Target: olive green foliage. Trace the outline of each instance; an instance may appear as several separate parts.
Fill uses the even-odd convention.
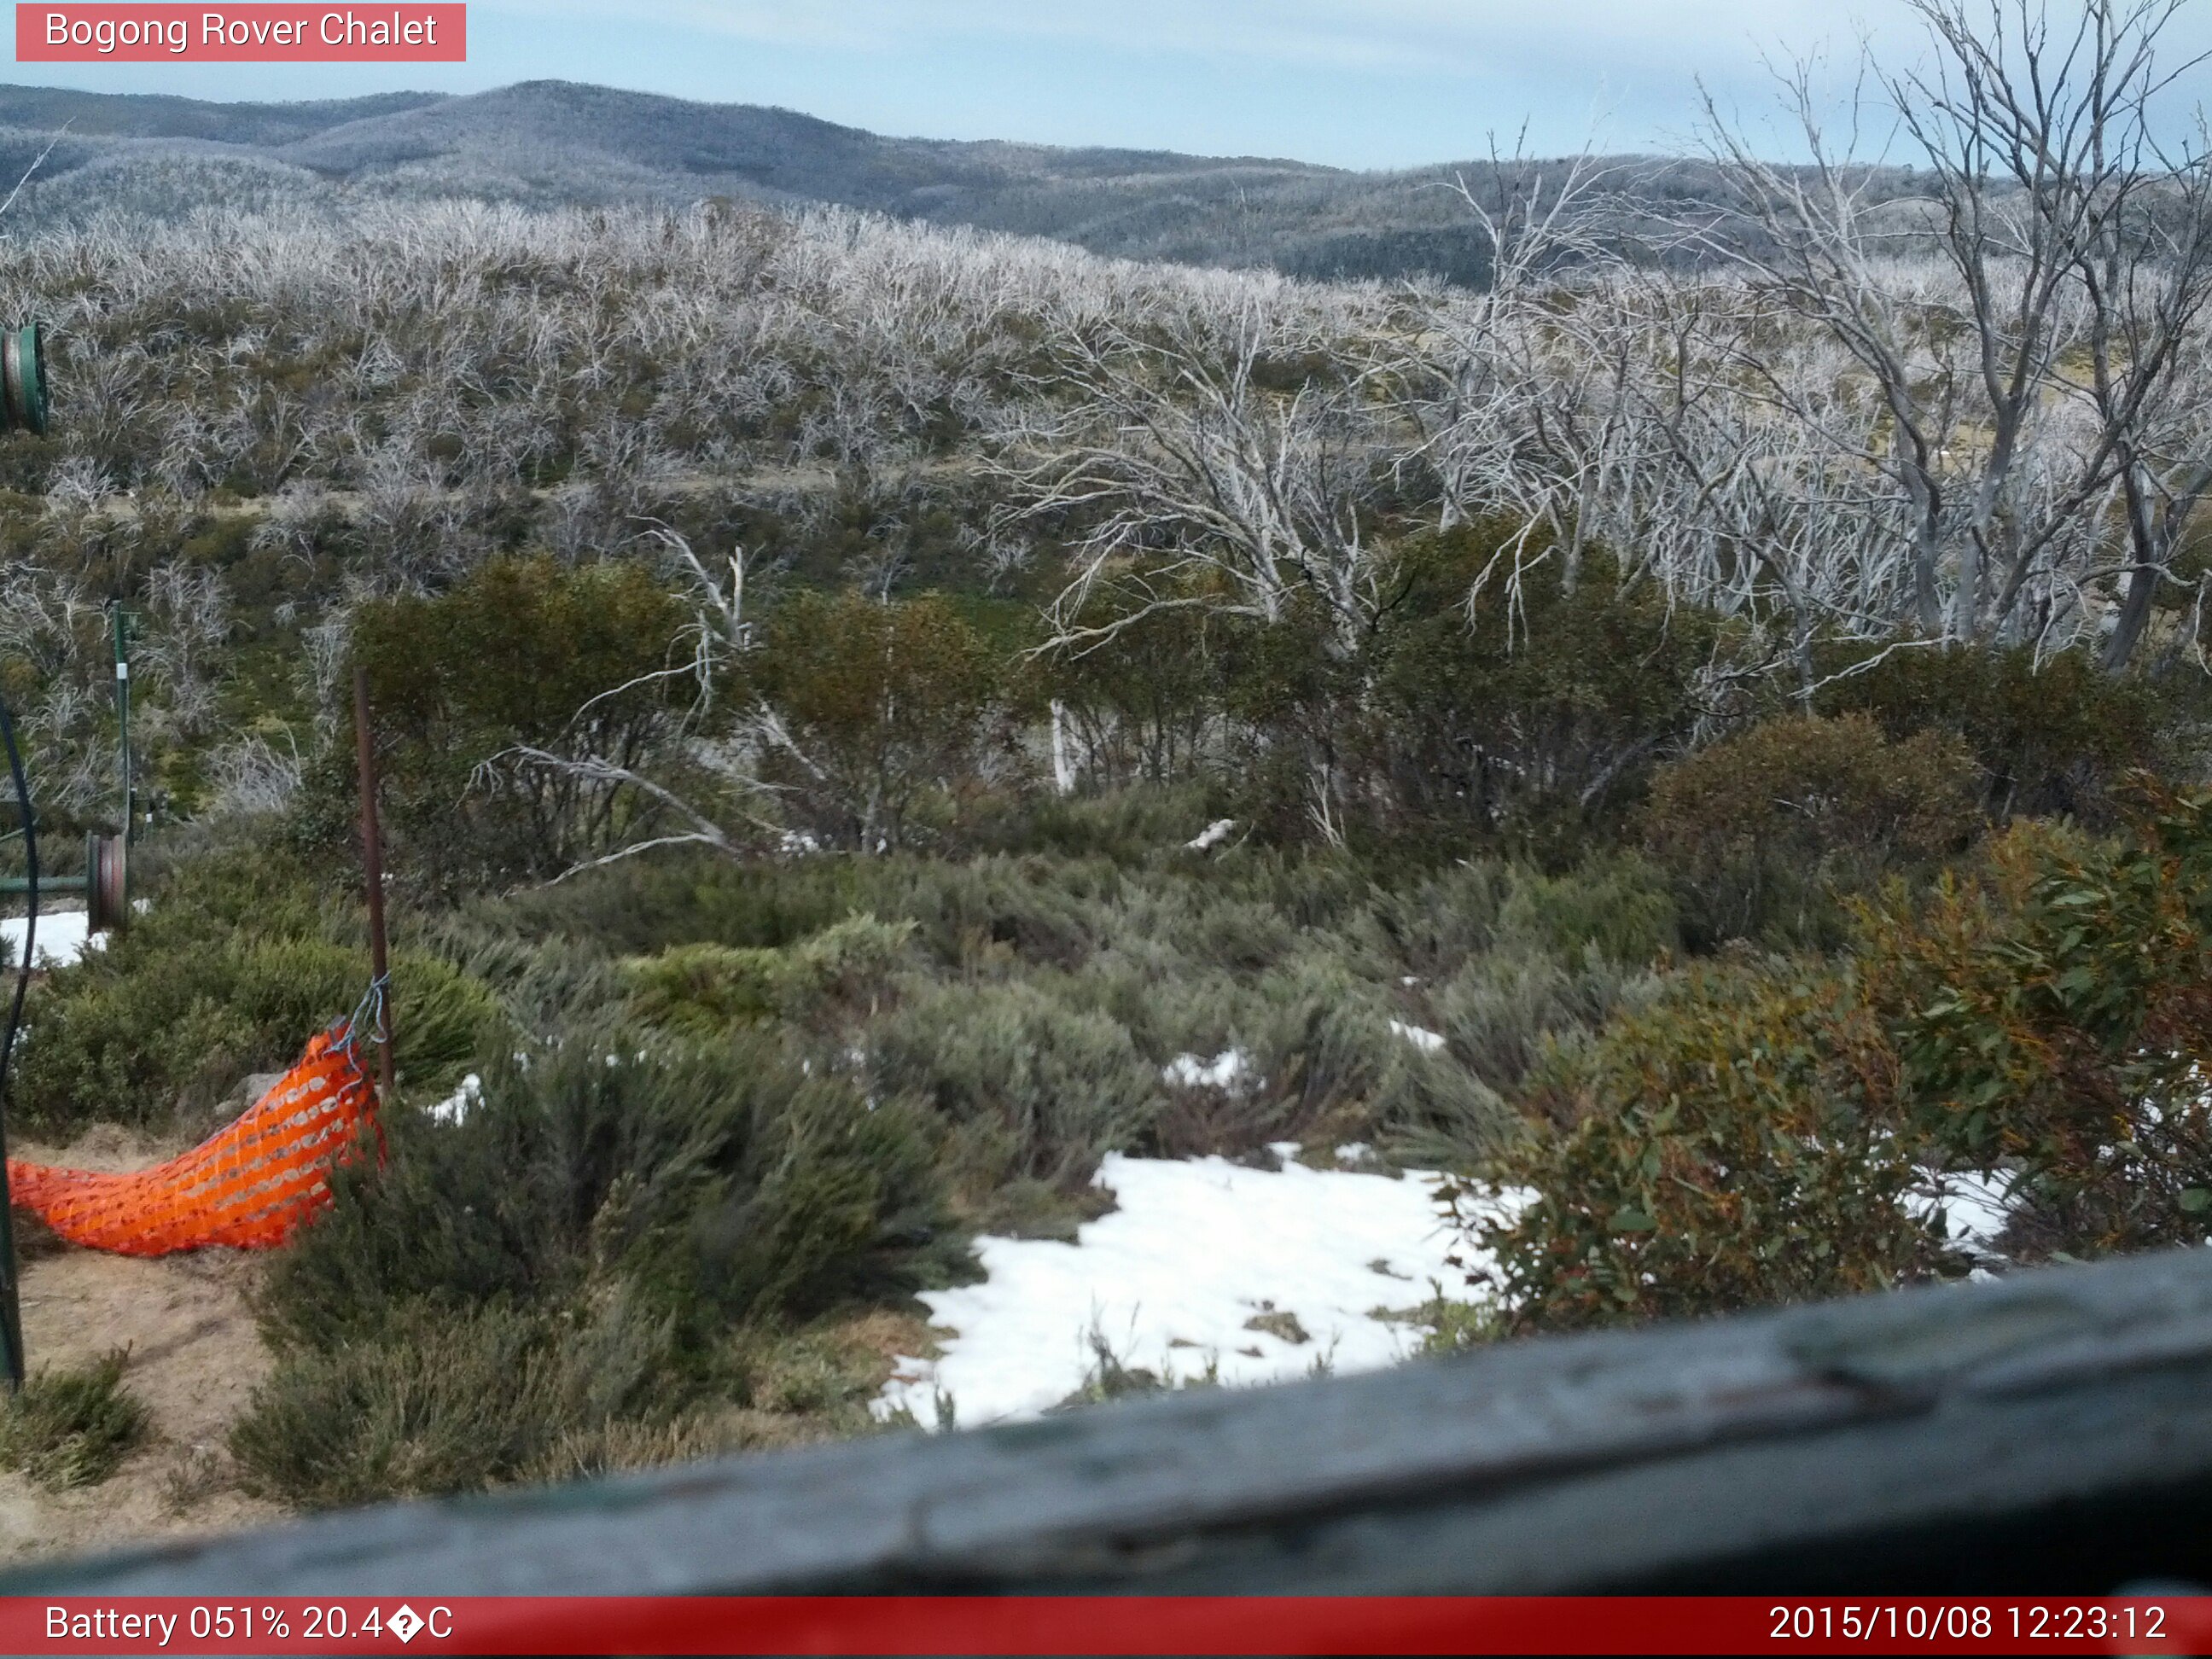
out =
[[[665,1306],[685,1342],[706,1343],[716,1325],[755,1313],[813,1310],[848,1295],[922,1282],[939,1218],[927,1136],[909,1113],[869,1107],[847,1081],[808,1075],[766,1035],[699,1045],[647,1041],[622,1030],[573,1034],[558,1050],[489,1063],[480,1103],[457,1125],[401,1114],[387,1127],[391,1153],[383,1170],[341,1171],[335,1208],[271,1267],[269,1327],[285,1346],[331,1348],[368,1337],[399,1304],[572,1301],[597,1274],[634,1285],[648,1304]]]
[[[1610,561],[1588,554],[1571,574],[1565,552],[1529,543],[1493,520],[1407,538],[1382,565],[1381,599],[1370,625],[1349,647],[1316,606],[1293,601],[1275,624],[1201,623],[1199,611],[1170,611],[1097,648],[1089,678],[1113,693],[1078,707],[1105,703],[1126,731],[1165,757],[1179,745],[1152,732],[1199,732],[1218,721],[1233,757],[1243,806],[1277,840],[1309,839],[1324,822],[1354,844],[1435,853],[1477,842],[1570,866],[1618,826],[1656,761],[1685,745],[1714,707],[1708,671],[1729,630],[1719,619],[1623,583]],[[1182,659],[1139,690],[1128,684],[1171,649]],[[1070,665],[1070,682],[1084,689],[1086,657]],[[1518,557],[1528,566],[1516,583],[1498,574]],[[1158,705],[1170,696],[1185,704],[1179,715]]]
[[[181,867],[159,886],[149,910],[106,946],[45,977],[32,996],[12,1098],[25,1123],[43,1133],[64,1136],[98,1119],[163,1129],[183,1116],[196,1124],[247,1074],[289,1068],[310,1036],[352,1012],[367,991],[371,973],[359,915],[346,903],[332,904],[301,868],[280,854],[258,846]],[[505,1022],[490,989],[440,958],[403,945],[392,957],[397,1066],[403,1085],[426,1090],[448,1086]]]
[[[1855,714],[1832,720],[1790,714],[1762,723],[1656,771],[1643,818],[1646,844],[1681,881],[1704,938],[1763,937],[1778,943],[1835,944],[1842,939],[1844,917],[1832,896],[1868,887],[1885,873],[1923,866],[1961,848],[1981,823],[1982,775],[1961,741],[1945,732],[1923,731],[1894,741],[1869,716]]]
[[[622,965],[630,983],[629,1009],[647,1023],[698,1036],[712,1036],[783,1015],[803,1018],[829,1002],[856,1006],[879,999],[913,933],[913,923],[888,924],[855,915],[787,948],[732,946],[706,943],[674,946],[653,957],[629,959]]]
[[[1529,1096],[1540,1121],[1499,1165],[1504,1184],[1530,1191],[1528,1205],[1504,1222],[1470,1221],[1498,1262],[1492,1279],[1515,1326],[1553,1328],[1698,1314],[1886,1287],[1920,1272],[1935,1261],[1935,1244],[1899,1206],[1912,1173],[1905,1145],[1890,1134],[1877,1038],[1840,987],[1821,979],[1801,985],[1728,969],[1699,969],[1657,1003],[1622,1019],[1594,1047],[1540,1079]]]
[[[2070,816],[2099,827],[2109,827],[2118,817],[2116,791],[2130,769],[2167,767],[2179,758],[2175,744],[2188,739],[2191,721],[2181,678],[2159,683],[2141,675],[2117,677],[2100,672],[2087,654],[2073,651],[2040,659],[2031,647],[1938,648],[1909,641],[1869,659],[1863,647],[1826,647],[1820,653],[1824,680],[1817,708],[1823,714],[1863,713],[1896,741],[1928,732],[1949,733],[1965,745],[1984,773],[1984,807],[1991,817]]]
[[[870,1031],[872,1066],[889,1089],[913,1092],[956,1127],[960,1157],[975,1186],[987,1191],[1012,1181],[1033,1181],[1049,1188],[1079,1188],[1105,1152],[1138,1144],[1163,1100],[1160,1066],[1140,1055],[1127,1030],[1108,1015],[1025,983],[947,986],[919,995]]]
[[[1671,900],[1655,869],[1626,858],[1559,878],[1487,860],[1389,888],[1349,863],[1245,849],[1200,859],[1163,834],[1141,860],[1042,851],[973,858],[807,859],[770,867],[700,859],[615,866],[501,906],[520,950],[587,977],[599,952],[613,958],[632,1014],[667,1030],[704,1036],[773,1024],[808,1045],[818,1073],[854,1077],[878,1101],[902,1103],[935,1127],[939,1157],[962,1213],[976,1226],[1060,1233],[1084,1212],[1089,1179],[1105,1151],[1250,1153],[1282,1138],[1366,1139],[1400,1155],[1464,1165],[1510,1130],[1503,1100],[1549,1040],[1575,1040],[1624,1001],[1644,996],[1653,961],[1676,941]],[[1103,799],[1056,811],[1086,849],[1127,810]],[[1178,1083],[1170,1071],[1186,1054],[1206,1066],[1234,1048],[1245,1061],[1230,1085]],[[1445,1048],[1429,1054],[1391,1030],[1393,1019],[1443,1033]]]
[[[464,1491],[518,1477],[548,1457],[590,1465],[590,1437],[665,1427],[714,1402],[745,1403],[763,1331],[846,1303],[894,1300],[962,1270],[963,1247],[947,1224],[926,1124],[895,1104],[871,1108],[848,1081],[809,1075],[765,1034],[720,1044],[671,1043],[619,1029],[571,1034],[560,1047],[487,1063],[481,1100],[456,1124],[403,1112],[389,1121],[387,1163],[338,1170],[332,1209],[271,1262],[261,1311],[280,1363],[233,1439],[242,1469],[256,1488],[314,1504],[399,1492]]]
[[[638,789],[515,757],[518,747],[660,775],[679,757],[678,743],[701,688],[685,669],[685,608],[637,562],[606,562],[573,566],[543,557],[491,559],[460,583],[435,596],[404,595],[359,607],[353,618],[353,653],[369,669],[392,868],[439,893],[545,878],[651,831],[660,809]],[[352,806],[350,756],[337,750],[326,770],[325,795],[339,830]]]
[[[1539,851],[1578,850],[1634,800],[1651,763],[1686,742],[1712,703],[1704,677],[1724,630],[1720,621],[1644,587],[1625,586],[1607,561],[1587,556],[1571,576],[1565,550],[1554,550],[1510,589],[1494,572],[1510,527],[1479,520],[1407,544],[1401,557],[1395,605],[1376,632],[1374,699],[1381,721],[1371,760],[1410,823],[1429,836],[1488,831]]]
[[[21,1390],[0,1406],[0,1466],[20,1470],[38,1484],[55,1492],[95,1485],[109,1479],[127,1454],[144,1440],[148,1424],[147,1408],[122,1382],[128,1361],[128,1350],[115,1350],[93,1361],[70,1368],[40,1370],[27,1378]]]
[[[1057,701],[1095,783],[1111,787],[1142,781],[1159,786],[1191,775],[1202,767],[1208,735],[1217,731],[1220,714],[1220,653],[1227,629],[1200,605],[1143,611],[1142,601],[1157,585],[1132,583],[1102,588],[1072,617],[1076,627],[1112,629],[1045,659],[1041,675],[1047,696]]]
[[[1998,1171],[2021,1210],[2005,1241],[2013,1255],[2089,1254],[2204,1240],[2212,1229],[2212,1113],[2201,1080],[2212,1067],[2212,796],[2151,795],[2113,838],[2026,823],[1997,838],[1970,875],[1944,880],[1931,896],[1896,886],[1861,914],[1845,964],[1772,960],[1697,969],[1657,1004],[1616,1021],[1598,1041],[1539,1070],[1528,1132],[1491,1173],[1535,1195],[1515,1218],[1465,1218],[1497,1260],[1514,1324],[1567,1326],[1806,1298],[1956,1268],[1936,1237],[1899,1207],[1918,1169]]]
[[[831,594],[802,591],[786,597],[770,614],[760,653],[746,672],[747,686],[773,710],[781,739],[767,755],[769,778],[786,792],[787,809],[799,825],[827,845],[868,849],[906,844],[917,828],[916,809],[930,791],[958,793],[973,785],[986,753],[986,715],[1000,688],[1003,665],[981,633],[942,595],[884,601],[854,592]]]
[[[2099,841],[2044,825],[2023,824],[1998,842],[1972,880],[1947,883],[1928,905],[1886,907],[1870,918],[1861,949],[1867,997],[1890,1024],[1908,1126],[1956,1164],[2009,1168],[2029,1212],[2021,1250],[2081,1255],[2203,1241],[2212,1228],[2212,1112],[2203,1079],[2212,1072],[2212,796],[2154,792],[2136,801],[2120,833]]]
[[[404,1328],[394,1324],[366,1346],[289,1357],[256,1392],[250,1411],[233,1428],[229,1442],[246,1491],[312,1508],[479,1490],[514,1476],[567,1423],[573,1396],[543,1324],[503,1306],[472,1314],[419,1311]]]

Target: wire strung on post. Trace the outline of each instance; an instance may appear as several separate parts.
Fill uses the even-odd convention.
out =
[[[356,1042],[365,1040],[381,1046],[392,1038],[388,1014],[390,984],[388,972],[372,980],[364,994],[346,1022],[348,1040]]]

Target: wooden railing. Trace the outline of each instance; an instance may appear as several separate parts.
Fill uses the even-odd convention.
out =
[[[1954,1286],[1626,1333],[1533,1340],[1365,1376],[1249,1391],[1187,1393],[941,1438],[912,1434],[702,1464],[602,1482],[332,1515],[266,1532],[36,1567],[0,1583],[6,1593],[475,1595],[1127,1589],[1155,1592],[1545,1593],[1617,1589],[2100,1592],[2148,1577],[2203,1575],[2212,1555],[2212,1249],[2197,1249]]]

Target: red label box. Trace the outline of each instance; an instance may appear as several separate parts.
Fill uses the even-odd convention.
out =
[[[15,54],[18,63],[46,62],[463,62],[466,60],[466,5],[462,3],[377,4],[363,3],[146,4],[143,3],[18,3],[15,8]]]

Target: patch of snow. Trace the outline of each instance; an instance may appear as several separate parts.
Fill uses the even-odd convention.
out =
[[[1438,1176],[1415,1171],[1401,1179],[1286,1163],[1278,1170],[1252,1169],[1217,1157],[1176,1162],[1109,1154],[1095,1181],[1117,1194],[1117,1209],[1079,1228],[1077,1242],[980,1238],[983,1283],[924,1295],[934,1326],[950,1331],[937,1360],[902,1358],[875,1408],[883,1415],[903,1407],[928,1425],[940,1395],[950,1398],[957,1421],[969,1426],[1036,1416],[1079,1390],[1095,1362],[1089,1334],[1101,1332],[1122,1364],[1172,1381],[1203,1377],[1211,1364],[1224,1385],[1251,1385],[1304,1376],[1320,1362],[1339,1373],[1376,1369],[1404,1359],[1419,1340],[1417,1324],[1376,1316],[1426,1300],[1434,1284],[1455,1297],[1474,1297],[1461,1266],[1482,1265],[1437,1208]],[[1273,1330],[1250,1323],[1261,1316],[1289,1315]],[[1277,1333],[1286,1326],[1310,1337],[1297,1343]]]
[[[820,843],[817,838],[806,831],[786,830],[781,836],[780,850],[785,857],[801,857],[813,854],[820,852]]]
[[[1225,818],[1211,823],[1200,835],[1185,844],[1187,850],[1206,852],[1224,842],[1236,829],[1237,820]]]
[[[88,950],[105,949],[106,935],[88,933],[88,914],[83,910],[40,911],[36,931],[37,966],[50,968],[66,966],[76,962]],[[3,940],[7,968],[13,969],[21,966],[28,922],[27,917],[0,918],[0,940]]]
[[[482,1078],[474,1073],[465,1077],[454,1094],[428,1107],[430,1115],[440,1122],[459,1124],[483,1098]]]
[[[1356,1141],[1339,1145],[1334,1150],[1334,1156],[1340,1163],[1356,1164],[1368,1159],[1371,1155],[1372,1149],[1368,1144]]]
[[[1236,1090],[1250,1073],[1250,1057],[1233,1046],[1208,1061],[1194,1054],[1179,1054],[1162,1069],[1164,1080],[1182,1087],[1209,1087],[1224,1090]]]
[[[1432,1053],[1442,1049],[1447,1042],[1443,1035],[1392,1018],[1389,1023],[1394,1034],[1412,1042],[1424,1053]]]

